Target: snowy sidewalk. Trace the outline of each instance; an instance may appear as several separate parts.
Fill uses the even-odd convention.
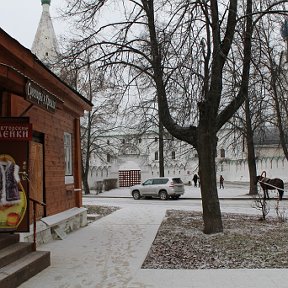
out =
[[[184,270],[140,269],[154,239],[165,214],[166,207],[147,205],[139,205],[135,206],[129,205],[80,229],[68,235],[66,239],[54,241],[39,247],[39,250],[51,251],[51,266],[20,286],[20,288],[150,288],[256,288],[288,288],[288,269],[234,269]],[[219,191],[219,197],[237,197],[246,197],[248,186],[235,184]],[[122,195],[126,193],[126,197],[130,197],[128,189],[119,189],[114,191],[103,192],[113,194],[118,193]],[[196,194],[199,188],[191,187],[190,193]]]
[[[159,226],[165,214],[165,208],[153,207],[139,207],[133,208],[123,208],[79,230],[68,235],[66,239],[57,241],[41,246],[41,250],[50,250],[52,255],[52,265],[19,287],[24,288],[132,288],[236,288],[287,288],[288,274],[286,269],[260,269],[254,270],[250,269],[186,270],[159,270],[141,269],[142,264],[156,235]]]
[[[86,227],[79,230],[68,235],[66,239],[52,242],[41,246],[39,250],[47,250],[51,251],[52,257],[52,262],[51,266],[20,286],[23,288],[61,288],[74,287],[80,288],[89,287],[93,288],[118,287],[149,287],[133,281],[136,274],[137,275],[155,237],[159,226],[165,214],[165,209],[137,208],[123,208],[105,217],[90,224]]]

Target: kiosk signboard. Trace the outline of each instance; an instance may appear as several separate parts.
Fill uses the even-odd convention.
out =
[[[0,120],[0,232],[11,232],[15,231],[20,232],[25,232],[29,231],[29,207],[28,203],[29,195],[28,191],[29,187],[26,176],[27,168],[27,163],[29,163],[29,142],[32,138],[32,126],[29,122],[29,118],[25,117],[1,117]]]
[[[55,112],[56,108],[57,98],[53,95],[44,89],[29,81],[26,84],[26,100],[50,112]]]

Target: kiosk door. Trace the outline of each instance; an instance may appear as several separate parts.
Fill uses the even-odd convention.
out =
[[[44,202],[44,198],[43,179],[44,175],[43,170],[43,145],[44,144],[32,141],[30,143],[30,157],[29,174],[30,184],[29,182],[30,188],[30,197],[38,201],[43,202]],[[38,220],[45,216],[45,212],[43,207],[39,205],[37,205],[37,209],[36,218]],[[32,203],[30,200],[30,210],[33,214],[32,210],[33,211]]]

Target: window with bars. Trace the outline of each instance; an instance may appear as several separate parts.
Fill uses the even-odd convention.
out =
[[[171,155],[173,160],[175,160],[176,156],[175,151],[172,151]]]
[[[220,154],[221,158],[225,158],[225,149],[221,149],[220,152]]]
[[[159,160],[158,151],[156,151],[155,154],[155,160]]]

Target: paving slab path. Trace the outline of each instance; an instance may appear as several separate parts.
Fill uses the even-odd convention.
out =
[[[111,214],[91,223],[87,226],[70,234],[63,240],[57,240],[41,246],[39,250],[51,250],[51,266],[20,286],[20,288],[149,288],[257,288],[288,288],[288,269],[217,269],[201,270],[141,269],[142,264],[157,233],[159,227],[165,215],[166,208],[152,205],[128,205]]]
[[[76,288],[93,287],[98,288],[111,287],[149,287],[138,283],[133,283],[133,279],[137,273],[141,270],[141,266],[145,258],[156,235],[158,229],[165,215],[165,209],[159,209],[143,207],[129,207],[123,208],[109,215],[89,224],[88,226],[69,234],[65,240],[57,240],[41,246],[40,250],[50,250],[52,255],[51,260],[51,266],[20,286],[22,288],[69,288]]]

